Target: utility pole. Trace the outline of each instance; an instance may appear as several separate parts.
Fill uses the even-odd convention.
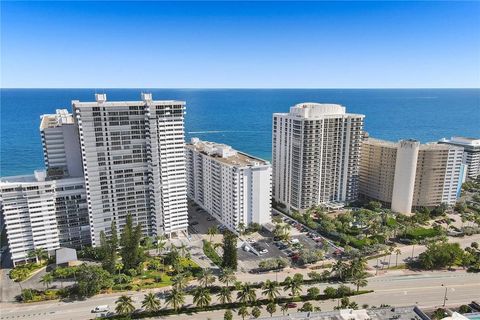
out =
[[[446,305],[446,301],[448,300],[447,297],[447,292],[448,288],[443,284],[440,286],[445,287],[445,292],[444,296],[443,307],[447,306]]]

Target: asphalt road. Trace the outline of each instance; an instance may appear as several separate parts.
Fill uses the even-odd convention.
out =
[[[366,289],[371,289],[375,292],[351,298],[361,306],[365,303],[378,306],[383,303],[397,306],[412,305],[416,304],[422,307],[436,307],[442,305],[445,291],[443,284],[447,287],[447,305],[457,305],[480,299],[480,274],[472,274],[460,271],[452,272],[447,271],[414,273],[401,271],[392,271],[385,275],[369,279],[369,284]],[[11,319],[66,319],[89,319],[95,316],[89,311],[97,305],[109,305],[113,311],[116,299],[122,294],[112,294],[108,295],[100,295],[86,300],[67,303],[63,302],[47,302],[32,304],[4,303],[0,304],[0,320]],[[209,312],[192,315],[181,315],[168,318],[181,319],[193,318],[198,319],[217,319],[223,317],[223,311]],[[336,300],[314,302],[315,306],[320,306],[324,311],[333,309],[337,302]],[[140,307],[143,296],[146,292],[130,292],[129,295],[133,297],[136,306]],[[260,281],[265,279],[265,275],[251,275],[247,274],[245,280],[241,274],[239,280]],[[328,284],[317,285],[322,291]],[[278,274],[279,280],[284,278],[286,273]],[[191,302],[191,296],[187,296],[187,304]],[[155,291],[163,291],[168,289],[164,288]]]

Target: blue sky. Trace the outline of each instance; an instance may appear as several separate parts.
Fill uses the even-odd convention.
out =
[[[1,1],[1,87],[98,87],[239,88],[406,88],[429,87],[480,87],[480,2],[300,2],[252,2],[248,3],[226,2],[39,2],[21,2]]]

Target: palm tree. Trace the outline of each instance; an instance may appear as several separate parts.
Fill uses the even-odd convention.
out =
[[[212,242],[212,237],[216,235],[217,233],[218,235],[218,230],[217,226],[214,226],[210,227],[207,231],[207,233],[210,237],[210,242]]]
[[[28,257],[31,258],[35,258],[37,263],[41,262],[46,259],[48,258],[48,254],[46,250],[42,248],[37,248],[30,251],[29,250]]]
[[[40,281],[41,282],[47,287],[48,290],[50,284],[52,283],[54,279],[52,274],[50,273],[48,273],[43,276],[42,277]]]
[[[236,277],[233,270],[230,268],[225,268],[221,270],[221,273],[219,277],[220,282],[224,283],[227,287],[228,286],[236,281]]]
[[[172,306],[174,310],[177,310],[181,308],[185,302],[185,294],[183,291],[176,288],[173,288],[167,296],[165,300],[166,301],[166,305]]]
[[[238,315],[242,317],[242,320],[244,320],[249,314],[248,310],[246,306],[241,306],[238,311]]]
[[[277,312],[276,311],[276,304],[274,302],[270,302],[269,304],[268,302],[266,309],[267,311],[270,315],[272,318],[273,313]]]
[[[284,282],[285,283],[284,287],[284,291],[286,291],[290,290],[291,292],[292,297],[296,297],[302,290],[301,285],[302,287],[302,283],[296,279],[292,279],[291,277],[287,277]]]
[[[188,279],[184,273],[180,273],[173,277],[173,279],[172,286],[177,289],[180,290],[182,290],[186,288],[188,281]]]
[[[333,265],[332,270],[333,271],[334,271],[336,276],[341,280],[343,280],[345,275],[345,272],[347,268],[347,266],[343,261],[339,260]]]
[[[157,255],[159,255],[165,249],[166,243],[165,238],[162,234],[162,236],[158,236],[155,238],[156,242],[155,246],[157,251]]]
[[[222,287],[217,295],[218,299],[221,304],[230,303],[232,302],[232,294],[230,288],[226,286]]]
[[[246,228],[245,224],[242,222],[241,221],[238,225],[237,229],[238,229],[240,235],[241,235],[245,232]]]
[[[356,285],[357,291],[358,293],[360,287],[365,287],[368,283],[367,279],[367,274],[366,272],[362,272],[360,273],[356,273],[353,278],[352,283]]]
[[[124,264],[120,262],[116,262],[118,263],[115,263],[115,268],[117,272],[118,270],[118,274],[120,274],[121,270],[124,268]]]
[[[284,316],[287,310],[288,311],[289,308],[287,303],[285,303],[281,305],[281,310],[283,313]]]
[[[412,254],[411,258],[413,261],[414,254],[414,250],[415,246],[417,243],[417,241],[416,240],[412,240]]]
[[[142,308],[149,312],[153,312],[159,310],[161,305],[160,300],[156,297],[154,293],[150,292],[144,296],[144,300],[142,302]]]
[[[115,310],[118,314],[123,315],[127,315],[132,313],[135,309],[132,298],[128,296],[125,295],[121,295],[116,301],[116,306]]]
[[[194,303],[199,307],[205,307],[209,305],[211,301],[211,297],[210,292],[207,288],[202,287],[198,287],[194,290],[193,303]]]
[[[177,248],[180,255],[180,257],[185,258],[188,252],[187,247],[183,242],[178,248]]]
[[[389,257],[388,264],[388,268],[390,268],[391,257],[393,252],[394,252],[395,249],[393,247],[389,247],[388,251]]]
[[[252,288],[251,284],[247,282],[246,284],[245,282],[237,293],[237,300],[243,304],[247,303],[248,302],[252,303],[256,301],[256,293],[254,289]]]
[[[278,297],[279,293],[278,287],[278,283],[274,281],[266,280],[262,286],[263,292],[262,290],[262,294],[266,296],[270,301],[273,301]]]
[[[398,265],[398,255],[400,255],[402,253],[400,249],[398,247],[395,251],[396,257],[396,268]]]
[[[207,287],[215,282],[215,276],[213,276],[212,271],[211,269],[204,269],[199,275],[197,278],[197,279],[202,286]]]
[[[63,280],[67,278],[69,274],[68,270],[65,268],[57,268],[55,271],[55,273],[56,277],[60,279],[61,283],[61,287],[63,288]]]
[[[259,307],[258,306],[254,306],[256,307],[252,308],[251,314],[255,319],[260,317],[261,313],[261,311]]]

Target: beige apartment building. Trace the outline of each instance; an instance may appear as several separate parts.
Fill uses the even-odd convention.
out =
[[[464,172],[462,161],[463,149],[455,146],[432,143],[422,144],[414,140],[402,140],[397,143],[370,138],[365,138],[362,144],[362,152],[359,175],[359,193],[361,199],[381,201],[386,207],[391,207],[393,211],[409,214],[417,207],[434,207],[444,203],[451,205],[455,203],[459,194]]]

